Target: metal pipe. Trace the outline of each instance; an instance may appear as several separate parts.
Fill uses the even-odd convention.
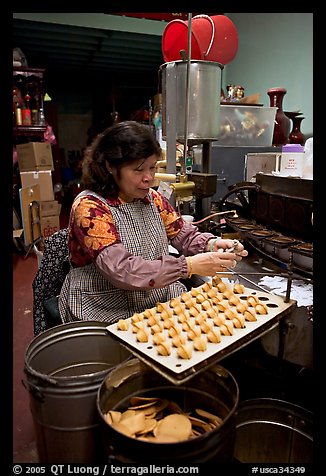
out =
[[[271,291],[269,291],[264,288],[258,284],[251,280],[247,278],[242,274],[235,272],[233,269],[229,268],[225,268],[225,271],[223,272],[217,272],[216,274],[218,275],[223,274],[221,275],[226,274],[226,272],[230,273],[233,275],[243,279],[249,283],[253,285],[261,290],[270,294],[274,295],[276,294]]]
[[[188,53],[187,60],[186,83],[186,89],[185,112],[185,116],[184,139],[184,144],[183,159],[181,165],[181,172],[183,175],[186,171],[186,163],[188,138],[189,106],[190,82],[190,76],[191,54],[191,44],[192,22],[192,13],[188,13]]]
[[[238,217],[236,210],[229,210],[227,211],[217,212],[205,217],[198,221],[192,223],[195,224],[199,224],[207,220],[216,216],[224,215],[227,214],[232,213],[234,218]]]
[[[286,273],[268,272],[241,272],[242,275],[249,276],[272,276],[283,277],[288,278],[290,274]],[[312,279],[308,278],[301,277],[300,275],[295,275],[298,277],[293,277],[293,279],[309,283],[312,283],[313,281]],[[239,274],[235,271],[233,271],[233,274]],[[223,274],[223,272],[220,273]]]
[[[288,277],[287,281],[287,285],[286,294],[284,300],[285,303],[287,303],[289,302],[291,293],[292,279],[291,277]]]
[[[286,295],[284,301],[285,303],[289,302],[291,293],[292,279],[293,279],[292,264],[293,255],[291,252],[288,266],[288,277],[287,284]]]
[[[227,271],[229,274],[230,272],[233,276],[237,276],[243,279],[258,288],[267,293],[275,295],[272,291],[267,290],[258,284],[251,280],[245,277],[249,275],[279,276],[287,278],[287,285],[286,294],[284,298],[284,302],[287,303],[290,301],[290,297],[292,281],[294,278],[293,273],[289,272],[288,274],[284,273],[274,273],[250,272],[238,273],[230,268],[226,268],[226,271],[216,272],[216,275],[225,275]],[[303,282],[312,282],[311,279],[302,278],[300,275],[299,277],[294,279],[305,281]]]

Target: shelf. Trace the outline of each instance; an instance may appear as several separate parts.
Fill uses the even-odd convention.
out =
[[[45,69],[39,68],[31,68],[19,66],[14,66],[13,69],[13,75],[16,76],[16,75],[29,76],[33,75],[38,77],[42,79],[45,71]]]
[[[43,100],[43,78],[45,69],[41,68],[31,68],[20,66],[13,66],[13,106],[14,120],[13,133],[14,137],[36,137],[42,137],[46,130],[47,126],[41,121],[34,119],[32,124],[26,125],[28,124],[16,125],[23,123],[22,119],[17,121],[16,112],[16,105],[18,104],[23,110],[24,106],[32,110],[43,111],[44,107]]]
[[[23,135],[32,136],[36,134],[43,134],[46,130],[47,126],[27,126],[21,125],[23,126],[14,126],[13,129],[13,134],[14,136]]]

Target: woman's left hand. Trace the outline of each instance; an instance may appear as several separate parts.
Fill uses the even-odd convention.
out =
[[[242,257],[248,256],[248,251],[244,249],[243,244],[237,240],[227,239],[213,239],[208,242],[209,251],[213,251],[221,253],[222,252],[231,252],[235,254],[235,258],[237,262],[241,261]]]

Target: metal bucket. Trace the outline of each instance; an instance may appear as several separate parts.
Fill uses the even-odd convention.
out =
[[[209,61],[191,60],[189,70],[190,79],[189,94],[189,103],[188,132],[187,139],[194,144],[209,141],[217,140],[219,135],[220,113],[221,71],[223,67],[221,64]],[[185,142],[185,121],[187,110],[186,104],[187,100],[186,90],[187,84],[187,66],[188,62],[184,61],[167,62],[161,66],[162,76],[162,130],[163,138],[166,139],[167,129],[168,125],[175,125],[176,139],[180,142]]]
[[[108,460],[134,464],[153,463],[185,464],[207,462],[230,462],[233,458],[235,435],[235,424],[234,415],[238,404],[239,392],[238,386],[232,375],[221,366],[215,365],[208,370],[201,372],[184,384],[174,385],[158,373],[136,359],[132,359],[116,367],[105,379],[98,390],[97,407],[102,421],[103,441],[107,450]],[[198,407],[221,417],[223,421],[219,427],[193,438],[175,443],[160,443],[145,441],[127,436],[119,432],[105,422],[104,414],[110,410],[124,411],[129,405],[129,401],[132,396],[158,397],[167,399],[176,403],[186,412],[192,412]]]
[[[312,413],[301,407],[285,401],[274,399],[263,398],[244,401],[238,407],[236,418],[236,429],[235,458],[242,463],[287,463],[300,464],[313,462],[313,422]]]
[[[95,463],[103,460],[104,454],[99,433],[99,425],[100,421],[96,408],[96,395],[99,387],[104,378],[113,367],[130,357],[130,353],[107,333],[106,323],[91,321],[83,321],[74,323],[64,324],[52,328],[34,338],[26,350],[24,370],[28,380],[23,382],[30,394],[30,406],[36,434],[36,440],[39,459],[40,463]]]

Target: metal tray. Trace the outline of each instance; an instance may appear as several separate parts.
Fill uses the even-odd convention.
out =
[[[171,354],[167,356],[158,355],[157,347],[152,341],[152,335],[149,328],[149,340],[145,343],[138,342],[136,338],[136,334],[132,332],[132,325],[131,318],[125,319],[129,324],[128,331],[123,331],[119,330],[116,323],[107,326],[108,332],[114,336],[134,354],[134,355],[147,364],[173,383],[177,385],[183,383],[193,377],[196,372],[207,369],[208,366],[212,365],[263,335],[274,327],[282,317],[288,314],[296,305],[296,301],[292,300],[285,304],[283,297],[245,287],[245,293],[236,295],[243,300],[250,295],[254,295],[259,298],[261,302],[265,303],[268,309],[268,314],[262,315],[256,314],[257,320],[253,322],[246,321],[246,328],[234,328],[234,334],[230,336],[221,335],[221,339],[220,343],[207,343],[207,349],[204,351],[192,351],[192,357],[189,359],[181,359],[177,354],[177,349],[172,346],[171,339],[168,335],[168,330],[164,329],[163,331],[171,345]],[[181,329],[181,325],[177,320],[177,316],[174,316],[174,320]],[[187,336],[186,332],[181,330],[182,335]],[[194,317],[189,317],[190,321],[194,322]],[[202,289],[201,285],[197,289]],[[187,340],[187,343],[192,343]],[[188,294],[191,295],[189,290]]]

